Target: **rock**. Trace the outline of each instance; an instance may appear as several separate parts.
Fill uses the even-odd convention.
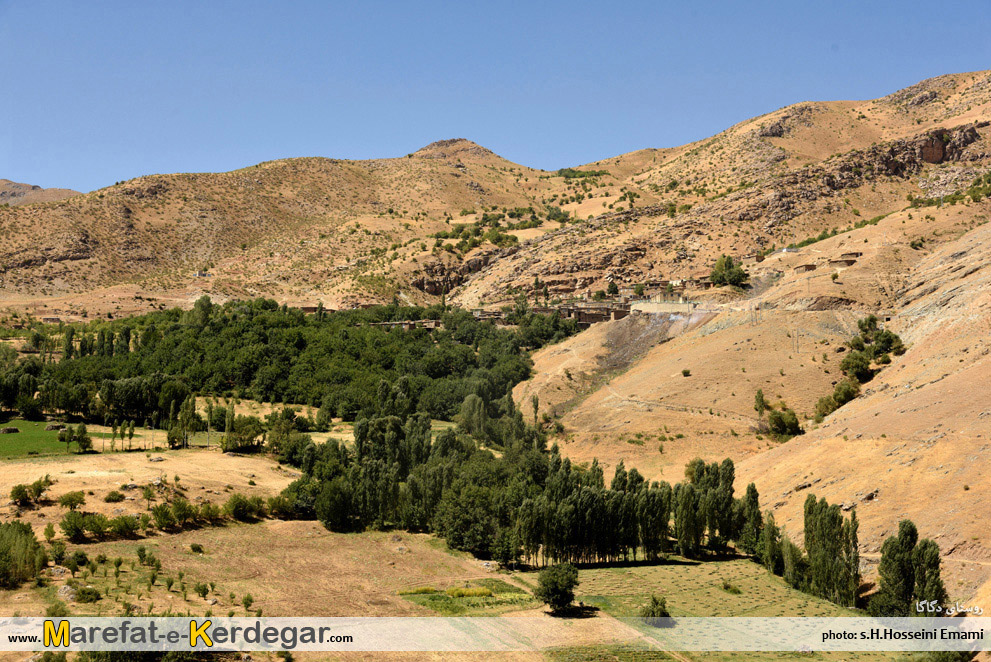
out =
[[[13,434],[18,433],[21,431],[15,427],[4,427],[0,429],[0,434]]]
[[[65,602],[71,602],[75,600],[76,596],[76,590],[74,587],[67,585],[61,585],[56,594],[59,599]]]
[[[164,458],[160,456],[154,456],[156,457],[149,458],[149,462],[160,462],[164,461]]]

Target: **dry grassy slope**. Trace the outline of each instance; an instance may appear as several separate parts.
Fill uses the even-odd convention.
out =
[[[315,158],[274,161],[228,173],[161,175],[142,177],[60,202],[0,209],[0,227],[9,240],[0,251],[3,299],[24,306],[65,301],[67,309],[89,300],[95,308],[148,307],[147,300],[134,301],[134,293],[167,299],[188,299],[202,289],[220,296],[268,295],[292,302],[315,302],[319,297],[332,304],[353,293],[387,298],[376,288],[383,281],[407,281],[417,271],[416,260],[431,255],[416,243],[399,246],[447,227],[446,214],[460,220],[460,210],[536,205],[548,191],[568,188],[562,177],[540,179],[545,173],[514,165],[467,140],[438,142],[403,158],[368,161],[343,161]],[[397,267],[390,256],[372,254],[376,251],[399,250]],[[209,266],[211,279],[194,279],[194,272]]]
[[[704,274],[719,253],[745,253],[762,246],[780,245],[902,208],[909,193],[952,191],[991,165],[991,132],[981,124],[991,119],[991,74],[982,72],[939,77],[874,101],[797,104],[739,124],[710,139],[675,148],[642,150],[587,165],[606,174],[589,180],[572,180],[513,164],[467,140],[441,141],[400,159],[344,161],[314,158],[274,161],[228,173],[147,176],[63,201],[0,210],[0,230],[11,240],[0,249],[0,303],[38,313],[69,315],[82,311],[126,313],[163,305],[187,305],[204,291],[218,298],[265,295],[293,304],[347,305],[362,300],[431,300],[431,294],[454,288],[452,300],[465,305],[501,303],[539,276],[562,294],[603,287],[607,279],[625,281]],[[556,223],[514,232],[524,242],[518,250],[497,251],[488,243],[462,257],[436,248],[429,235],[454,223],[475,220],[488,208],[558,205],[584,221],[559,229]],[[953,138],[937,165],[918,161],[921,146],[932,132]],[[194,278],[194,272],[209,265],[210,278]],[[672,219],[664,212],[670,203],[680,210]],[[636,195],[632,213],[627,193]]]
[[[856,504],[863,523],[861,537],[869,550],[875,550],[903,516],[914,519],[922,535],[935,538],[950,558],[950,567],[968,565],[974,576],[962,577],[956,593],[965,595],[991,574],[991,537],[984,514],[991,506],[991,487],[987,484],[986,468],[991,456],[991,399],[986,388],[991,362],[991,226],[985,225],[927,255],[912,272],[891,325],[911,344],[910,349],[874,380],[864,395],[830,416],[819,429],[742,463],[737,470],[744,480],[755,480],[767,506],[777,505],[795,529],[806,492],[794,490],[796,485],[811,482],[816,493],[833,501]],[[876,490],[876,499],[863,500]]]
[[[713,260],[723,253],[738,255],[774,245],[781,246],[816,235],[824,229],[839,228],[905,208],[907,194],[938,195],[957,190],[991,167],[991,133],[984,124],[991,119],[991,73],[980,72],[935,78],[881,99],[863,102],[801,103],[739,124],[710,139],[670,150],[645,150],[589,165],[628,174],[627,188],[652,195],[665,205],[693,206],[669,218],[664,205],[652,208],[642,200],[635,201],[636,211],[609,212],[593,221],[546,234],[527,243],[517,252],[475,275],[454,298],[469,306],[506,300],[507,289],[528,287],[536,275],[551,283],[583,291],[602,288],[607,280],[633,283],[646,279],[705,275]],[[946,154],[920,156],[931,134],[961,138]],[[611,203],[616,200],[593,198],[580,204],[589,205]],[[976,134],[964,128],[977,124]]]
[[[79,195],[78,191],[57,188],[45,189],[39,186],[14,182],[6,179],[0,179],[0,205],[19,205],[55,201]]]
[[[535,393],[544,412],[557,415],[567,431],[558,440],[564,453],[579,463],[595,457],[610,468],[621,460],[653,478],[679,480],[684,463],[697,455],[713,462],[729,455],[737,461],[741,484],[756,480],[765,507],[774,509],[793,532],[801,526],[801,504],[809,491],[839,503],[858,504],[865,552],[871,555],[902,517],[910,517],[947,552],[953,597],[968,597],[990,575],[991,542],[984,516],[988,494],[984,467],[991,449],[988,437],[991,402],[983,383],[991,372],[991,270],[991,200],[895,212],[877,223],[832,237],[792,253],[774,255],[751,269],[759,286],[755,294],[705,306],[713,312],[697,328],[669,328],[671,340],[655,346],[616,332],[623,325],[646,324],[626,320],[598,325],[561,345],[545,348],[535,356],[536,377],[516,388],[515,395],[522,408]],[[838,377],[839,347],[856,331],[855,320],[871,312],[891,318],[888,323],[911,347],[865,388],[865,393],[817,426],[806,420],[807,434],[780,445],[756,437],[752,404],[757,387],[773,402],[783,399],[803,416],[811,416],[817,399],[830,392]],[[863,253],[851,267],[829,266],[828,260],[850,250]],[[628,353],[634,357],[612,370],[604,369],[611,355]],[[795,265],[818,264],[814,272],[795,274]],[[752,309],[761,307],[759,323],[753,324]],[[925,246],[914,248],[909,243],[922,237]],[[861,500],[877,489],[876,500]]]

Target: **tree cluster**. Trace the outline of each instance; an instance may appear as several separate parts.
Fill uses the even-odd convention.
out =
[[[305,316],[302,312],[262,299],[216,305],[204,296],[188,311],[173,309],[116,321],[98,321],[62,330],[63,358],[57,362],[37,356],[0,363],[0,408],[37,420],[46,414],[109,425],[117,421],[134,421],[146,427],[174,428],[190,395],[209,393],[264,401],[306,404],[324,411],[324,420],[335,416],[352,421],[363,411],[367,417],[375,408],[376,385],[382,380],[393,383],[402,375],[410,380],[415,409],[438,419],[451,420],[468,394],[481,391],[488,399],[498,398],[530,374],[531,364],[527,351],[561,339],[578,331],[575,321],[523,311],[512,330],[475,320],[469,312],[440,306],[425,308],[390,306]],[[425,318],[442,320],[443,330],[405,330],[374,325],[383,322]],[[178,435],[178,444],[185,445],[196,415],[194,410]]]

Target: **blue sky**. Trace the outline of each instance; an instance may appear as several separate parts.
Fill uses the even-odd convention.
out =
[[[970,2],[625,2],[225,2],[59,2],[0,0],[0,178],[87,191],[138,175],[164,172],[228,170],[275,158],[298,156],[361,158],[401,156],[437,139],[467,137],[514,161],[548,169],[580,164],[645,147],[672,146],[710,135],[738,121],[797,101],[873,98],[938,74],[991,68],[991,9],[986,0]]]

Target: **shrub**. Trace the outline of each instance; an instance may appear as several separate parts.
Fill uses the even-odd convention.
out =
[[[858,382],[850,380],[842,380],[835,386],[833,397],[839,407],[855,398],[859,395],[860,390],[860,386]]]
[[[124,501],[125,497],[122,493],[116,490],[113,490],[104,497],[104,501],[108,503],[118,503]]]
[[[199,595],[201,599],[205,599],[209,592],[209,588],[207,584],[203,583],[197,583],[194,587],[194,592]]]
[[[567,608],[574,601],[574,589],[578,582],[578,571],[573,565],[568,563],[550,566],[539,572],[537,588],[534,592],[534,596],[548,605],[555,614]]]
[[[44,477],[35,481],[28,486],[31,498],[36,501],[40,499],[44,493],[47,487],[51,485],[52,481],[47,473]]]
[[[874,376],[870,366],[870,360],[864,352],[856,350],[852,351],[841,361],[840,368],[847,376],[861,383],[868,381]]]
[[[85,524],[85,516],[77,511],[71,510],[63,516],[59,525],[64,535],[71,541],[78,541],[84,538]]]
[[[121,515],[110,520],[110,529],[113,534],[122,537],[131,537],[135,535],[139,528],[139,522],[134,516],[126,515]]]
[[[222,515],[219,507],[210,502],[205,502],[200,507],[199,515],[201,519],[209,523],[215,523],[221,519]]]
[[[730,594],[737,595],[741,594],[741,590],[735,585],[725,580],[722,583],[722,589]]]
[[[82,491],[76,491],[72,492],[69,492],[59,497],[58,501],[59,505],[69,509],[70,511],[74,511],[80,506],[85,504],[85,497]]]
[[[799,423],[796,413],[788,407],[782,411],[774,410],[770,411],[768,415],[768,424],[770,432],[777,435],[788,436],[800,435],[804,432]]]
[[[157,505],[150,510],[155,523],[155,526],[161,530],[168,530],[175,527],[176,522],[172,510],[168,504],[163,503]]]
[[[77,589],[75,598],[77,602],[84,603],[93,603],[98,601],[101,599],[101,595],[98,589],[90,586],[88,586]]]
[[[292,518],[293,512],[292,506],[287,498],[282,495],[277,495],[268,499],[267,505],[269,514],[274,518],[287,520]]]
[[[11,490],[10,499],[20,506],[24,506],[30,503],[30,495],[28,486],[23,484],[16,484]]]
[[[100,539],[104,537],[110,526],[110,521],[105,515],[97,513],[98,514],[89,514],[84,517],[83,523],[85,530],[93,534],[96,538]]]
[[[670,614],[666,606],[666,598],[652,594],[648,603],[641,608],[640,613],[641,617],[647,619],[654,619],[669,618]]]
[[[688,369],[683,369],[682,372],[683,377],[688,377],[691,375],[691,371]]]
[[[46,608],[45,614],[47,617],[58,618],[63,618],[69,616],[70,613],[65,603],[60,600],[56,600],[53,604]],[[62,659],[64,662],[64,657]]]
[[[64,542],[60,541],[56,541],[50,544],[50,552],[53,562],[57,565],[61,565],[65,559],[66,553],[66,546]]]
[[[254,500],[247,497],[239,493],[234,493],[229,498],[224,507],[225,513],[234,519],[243,522],[255,520],[259,516],[258,509],[258,503]],[[258,501],[261,501],[259,496]]]
[[[186,499],[180,497],[175,500],[172,505],[172,513],[175,520],[179,527],[184,527],[186,524],[194,519],[197,513],[197,509]]]
[[[190,546],[191,551],[194,553],[200,554],[204,553],[204,549],[202,545],[198,543],[192,543]]]

